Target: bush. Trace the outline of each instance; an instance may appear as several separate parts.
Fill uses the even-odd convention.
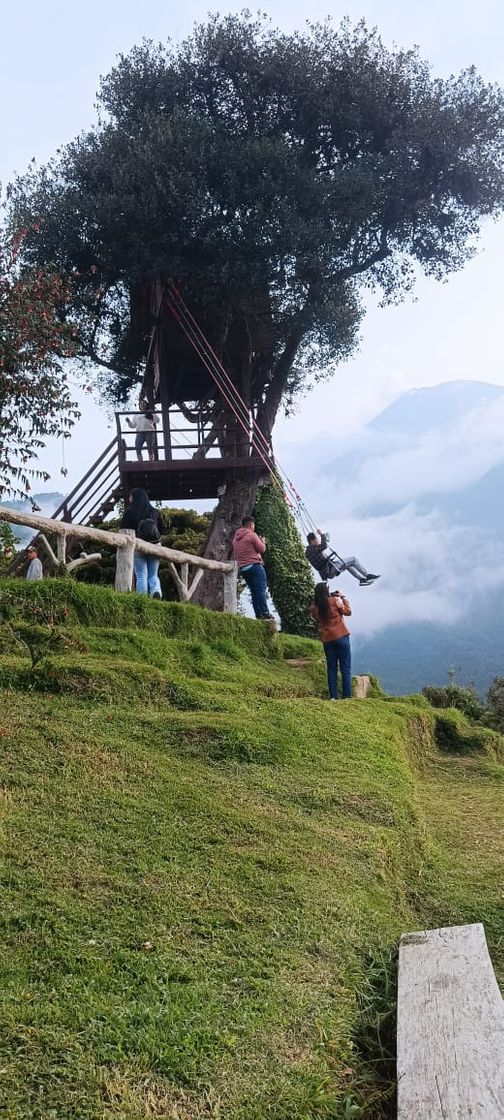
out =
[[[481,701],[474,689],[461,687],[457,685],[450,685],[446,686],[427,686],[422,689],[422,694],[434,708],[454,708],[464,713],[467,718],[475,722],[480,722],[485,718],[487,711],[485,704]]]
[[[504,731],[504,677],[498,676],[494,678],[487,694],[487,698],[489,710],[487,720],[491,726],[501,731]]]

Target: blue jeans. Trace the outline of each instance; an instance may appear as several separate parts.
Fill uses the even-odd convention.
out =
[[[240,573],[251,593],[252,604],[256,618],[260,618],[269,614],[269,610],[267,598],[267,579],[265,569],[263,563],[255,563],[245,569],[240,569]]]
[[[352,694],[351,654],[350,639],[348,635],[322,644],[326,658],[329,695],[331,699],[338,699],[338,681],[337,676],[338,664],[341,672],[343,699],[350,699]]]
[[[161,594],[161,585],[158,577],[159,559],[136,552],[134,554],[134,567],[136,586],[136,591],[142,594],[148,594],[151,596],[156,592]]]

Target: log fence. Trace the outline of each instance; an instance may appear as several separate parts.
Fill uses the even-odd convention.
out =
[[[222,573],[224,585],[224,612],[237,613],[237,565],[231,561],[219,561],[144,541],[136,537],[133,530],[123,530],[112,532],[91,526],[61,521],[0,506],[0,520],[33,528],[40,534],[56,536],[56,558],[50,545],[48,550],[52,559],[66,565],[68,572],[79,566],[79,562],[74,560],[67,563],[66,557],[68,539],[105,545],[116,549],[116,567],[115,590],[125,592],[133,589],[133,561],[135,552],[167,561],[180,601],[189,602],[206,571]],[[97,558],[99,554],[81,557],[81,562],[85,563]]]

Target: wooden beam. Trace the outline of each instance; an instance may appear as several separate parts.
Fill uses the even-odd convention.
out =
[[[84,556],[81,556],[70,562],[66,566],[69,573],[80,567],[86,566],[88,564],[101,560],[103,554],[99,553],[92,553]]]
[[[40,533],[39,538],[42,542],[47,551],[49,558],[56,568],[59,562],[57,555],[54,552],[44,533]]]
[[[57,559],[59,564],[66,564],[66,536],[62,535],[57,535]]]
[[[483,926],[478,924],[424,931],[403,936],[400,941],[397,1042],[398,1120],[501,1120],[504,1115],[504,1006],[488,952]]]

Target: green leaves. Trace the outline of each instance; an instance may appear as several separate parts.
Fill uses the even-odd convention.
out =
[[[292,514],[278,485],[272,484],[259,489],[254,514],[257,532],[266,537],[267,545],[265,563],[269,587],[274,604],[280,615],[283,632],[310,637],[317,636],[317,630],[309,614],[309,605],[313,598],[314,587],[309,564],[305,557],[303,545]]]
[[[144,44],[123,57],[102,83],[98,102],[103,116],[95,128],[67,147],[55,163],[18,181],[12,190],[11,219],[15,228],[41,225],[37,238],[29,232],[22,251],[27,264],[54,262],[72,277],[71,310],[79,325],[80,350],[114,371],[113,389],[122,396],[139,377],[149,332],[130,321],[129,296],[136,285],[148,286],[156,276],[175,276],[192,306],[198,309],[243,396],[258,409],[262,424],[270,431],[282,398],[290,400],[352,353],[362,313],[359,295],[363,287],[381,288],[384,301],[396,301],[412,288],[417,266],[438,278],[462,266],[471,254],[481,216],[503,211],[504,107],[502,92],[470,70],[444,81],[434,78],[417,51],[388,50],[366,24],[333,26],[329,20],[288,36],[272,28],[266,19],[247,14],[210,18],[181,46]],[[166,354],[166,377],[174,364],[185,368],[178,354]]]

